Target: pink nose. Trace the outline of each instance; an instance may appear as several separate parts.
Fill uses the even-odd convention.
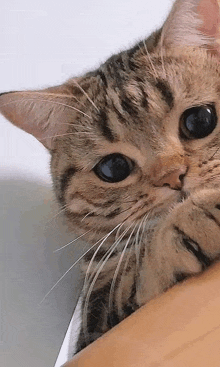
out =
[[[183,165],[167,174],[166,174],[161,178],[159,182],[158,181],[159,186],[168,186],[172,189],[181,189],[183,185],[183,180],[185,175],[187,171],[187,167],[184,165]]]

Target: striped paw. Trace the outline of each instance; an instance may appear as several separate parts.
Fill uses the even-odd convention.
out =
[[[219,190],[201,190],[192,195],[182,203],[178,204],[167,217],[161,231],[163,232],[163,239],[168,236],[170,240],[170,250],[172,250],[179,254],[183,251],[186,253],[190,254],[190,258],[193,257],[196,263],[203,269],[209,265],[220,253],[220,194]]]
[[[186,200],[176,205],[154,230],[154,236],[148,246],[147,256],[145,258],[145,271],[147,279],[152,279],[152,281],[145,290],[145,285],[142,286],[142,294],[145,293],[144,300],[145,302],[165,290],[178,281],[182,280],[189,276],[200,272],[212,264],[212,262],[218,258],[220,254],[220,193],[216,190],[201,190],[189,196]]]

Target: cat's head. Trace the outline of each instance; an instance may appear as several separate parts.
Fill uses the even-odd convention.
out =
[[[219,34],[220,14],[217,0],[177,0],[163,27],[133,48],[112,57],[98,69],[81,77],[71,79],[59,86],[37,91],[11,92],[0,95],[0,110],[5,117],[19,127],[32,134],[48,148],[51,153],[51,166],[55,190],[59,200],[64,207],[70,222],[83,231],[88,230],[94,233],[107,233],[119,227],[124,222],[129,226],[137,225],[149,215],[154,219],[166,212],[171,206],[181,200],[192,191],[205,185],[220,186],[220,91],[220,50],[218,42]]]

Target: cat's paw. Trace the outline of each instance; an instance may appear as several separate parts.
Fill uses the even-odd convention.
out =
[[[204,266],[208,265],[212,259],[214,259],[220,252],[220,190],[215,190],[205,189],[197,192],[192,195],[181,205],[175,209],[171,215],[173,221],[176,225],[177,230],[182,231],[183,241],[188,250],[190,250]],[[194,249],[187,245],[188,241],[194,243]]]
[[[212,263],[213,260],[217,259],[220,254],[220,190],[211,190],[203,189],[189,196],[184,202],[177,204],[167,216],[155,230],[154,241],[152,245],[153,256],[156,263],[161,274],[166,274],[170,280],[176,274],[186,274],[186,275],[198,273]]]

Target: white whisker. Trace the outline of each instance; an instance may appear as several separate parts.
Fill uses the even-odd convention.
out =
[[[45,227],[46,227],[55,219],[62,213],[66,210],[67,206],[66,204],[65,206],[63,206],[61,210],[57,211],[59,212],[57,213],[46,223]]]
[[[59,125],[65,125],[70,126],[75,129],[84,129],[86,128],[88,130],[93,130],[91,126],[85,124],[81,124],[79,125],[78,123],[78,125],[74,122],[66,123],[68,122],[59,122]],[[90,121],[86,120],[87,123],[90,123]],[[81,131],[76,130],[76,133]],[[84,131],[86,130],[82,130],[82,132]]]
[[[109,252],[107,256],[107,252],[104,257],[106,257],[103,261],[95,275],[88,290],[85,302],[83,313],[83,329],[86,336],[86,331],[87,319],[86,314],[87,316],[87,312],[89,300],[90,297],[96,281],[103,268],[113,252],[120,242],[120,241],[115,242],[108,251]],[[125,235],[132,225],[131,225],[128,228],[127,227],[123,233],[123,237]]]
[[[125,223],[127,219],[127,218],[122,222],[121,223],[121,224],[119,228],[118,228],[116,233],[115,236],[115,242],[119,240],[121,238],[122,234],[119,236],[120,231],[123,226]]]
[[[166,78],[167,74],[166,73],[164,59],[164,53],[163,52],[164,48],[162,46],[161,48],[161,52],[160,50],[161,57],[162,67],[164,78]]]
[[[92,249],[90,247],[90,249],[74,262],[71,266],[60,278],[54,285],[47,293],[44,297],[39,304],[40,306],[46,298],[53,290],[60,282],[71,270],[87,253]]]
[[[75,266],[84,258],[86,254],[90,252],[100,241],[101,240],[99,240],[92,246],[82,255],[73,263],[70,267],[59,279],[54,285],[47,293],[44,297],[39,304],[40,306],[46,298],[60,282],[73,268]],[[78,236],[78,238],[72,241],[71,243],[80,238]],[[70,244],[69,242],[68,246]]]
[[[136,259],[137,263],[139,263],[140,251],[140,247],[142,247],[138,244],[141,243],[137,240],[139,240],[139,236],[142,225],[146,219],[148,215],[148,214],[149,213],[145,214],[140,223],[135,237],[135,249]]]
[[[67,247],[78,240],[83,237],[87,234],[92,231],[91,229],[89,230],[83,234],[79,236],[78,237],[67,244],[63,246],[62,247],[55,250],[54,253],[56,253]]]
[[[155,68],[150,54],[147,48],[147,46],[145,40],[143,40],[144,47],[149,61],[151,65],[152,69],[152,70],[154,74],[155,79],[159,78],[158,77],[158,75]]]
[[[164,32],[164,28],[163,28],[160,39],[160,44],[161,56],[162,68],[164,76],[165,79],[166,77],[166,73],[164,61],[164,57],[163,50],[165,50],[164,45],[163,47],[164,43],[164,36],[165,36]]]
[[[114,242],[111,246],[106,252],[103,256],[101,260],[99,261],[94,270],[92,275],[90,277],[88,283],[88,285],[91,280],[92,282],[92,279],[97,270],[102,262],[104,261],[107,256],[108,258],[109,251],[110,253],[112,249],[114,246],[114,250],[116,248],[126,234],[129,230],[131,226],[129,226],[129,227],[125,229],[117,240],[118,241],[114,241]],[[122,223],[121,225],[122,227],[124,223]]]
[[[131,239],[134,232],[137,226],[137,222],[133,229],[127,241],[122,252],[118,263],[114,274],[110,289],[109,298],[109,309],[110,311],[113,301],[113,295],[116,281],[119,271],[120,267],[126,251]],[[133,225],[133,222],[132,224],[130,227]]]
[[[79,84],[76,80],[73,80],[73,81],[78,87],[87,98],[97,111],[99,112],[99,110],[93,101],[85,91]]]
[[[83,132],[77,132],[69,133],[59,134],[51,136],[48,136],[44,138],[41,138],[40,141],[46,140],[47,139],[51,139],[53,138],[65,136],[76,135],[78,134],[91,136],[91,133],[89,132],[84,131],[86,132],[81,131]]]
[[[58,138],[62,136],[76,135],[78,134],[91,136],[91,133],[88,131],[82,131],[78,132],[71,133],[59,134],[50,136],[46,136],[45,138],[40,139],[40,141],[46,140],[47,139],[51,139]],[[83,138],[84,138],[84,136],[80,137]],[[79,138],[78,136],[77,139]]]
[[[144,235],[147,222],[147,220],[150,214],[150,212],[146,213],[142,221],[141,222],[142,230],[139,241],[138,242],[138,238],[136,238],[135,248],[136,260],[136,266],[138,272],[138,269],[140,261],[140,252],[142,243],[143,235]],[[139,238],[139,234],[140,234],[139,232],[138,236]]]
[[[122,223],[119,224],[115,227],[106,235],[101,239],[102,242],[101,243],[96,250],[91,259],[88,267],[86,273],[84,282],[84,286],[83,289],[87,288],[86,287],[86,283],[87,285],[90,270],[93,262],[95,258],[95,257],[100,249],[104,243],[108,238],[116,229],[122,225]]]
[[[94,213],[93,209],[92,211],[91,211],[84,216],[81,221],[82,223],[83,221],[84,220],[90,215]]]

